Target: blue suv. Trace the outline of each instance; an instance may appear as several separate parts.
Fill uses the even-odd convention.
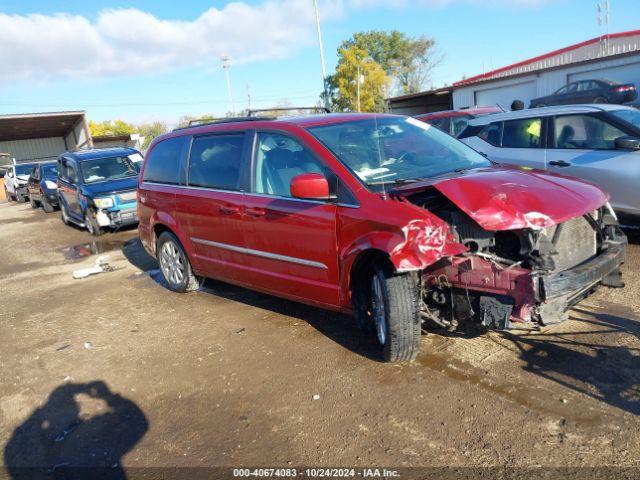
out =
[[[142,157],[139,151],[129,148],[110,148],[63,153],[58,160],[57,171],[58,193],[62,219],[65,224],[73,223],[86,229],[94,236],[101,235],[106,228],[116,228],[137,223],[136,202],[136,194],[140,164]]]

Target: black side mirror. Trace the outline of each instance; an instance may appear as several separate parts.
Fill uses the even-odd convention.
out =
[[[630,150],[634,151],[636,150],[640,150],[640,138],[635,137],[631,136],[623,136],[615,139],[615,148],[622,150]]]

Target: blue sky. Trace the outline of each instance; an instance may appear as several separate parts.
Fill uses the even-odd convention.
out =
[[[0,0],[0,113],[86,109],[91,120],[120,119],[136,122],[158,119],[173,123],[182,115],[221,114],[229,110],[226,82],[219,58],[220,52],[232,55],[231,75],[236,108],[246,108],[248,87],[255,107],[270,107],[283,100],[296,105],[313,105],[322,87],[311,0],[245,0],[240,2],[193,0],[183,2],[167,1],[77,0],[56,1]],[[337,45],[356,31],[396,28],[412,36],[425,34],[436,39],[444,60],[434,73],[432,83],[438,86],[587,39],[599,35],[596,19],[596,0],[321,0],[322,24],[328,71],[335,67]],[[611,32],[640,29],[640,5],[637,0],[612,0]]]

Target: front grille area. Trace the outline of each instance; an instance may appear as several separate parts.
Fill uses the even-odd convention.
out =
[[[578,217],[563,223],[555,241],[555,247],[558,253],[553,257],[555,265],[555,273],[572,268],[581,263],[588,260],[596,255],[597,251],[597,239],[596,232],[588,221],[583,217]],[[548,239],[553,239],[559,226],[555,226],[547,230]]]
[[[121,193],[117,195],[119,201],[122,202],[128,202],[132,201],[136,199],[136,192],[134,189],[133,191],[125,192]]]

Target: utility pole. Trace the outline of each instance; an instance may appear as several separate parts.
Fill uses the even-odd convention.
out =
[[[232,89],[230,77],[230,70],[231,66],[229,57],[226,55],[221,55],[222,66],[225,71],[227,84],[229,100],[230,104],[230,112],[233,116],[235,113],[235,105],[234,103]]]
[[[325,100],[325,107],[329,109],[329,101],[327,89],[326,74],[326,70],[322,37],[320,23],[320,19],[317,0],[313,0],[314,9],[316,21],[317,34],[319,47],[321,66],[323,89]]]
[[[361,78],[360,71],[360,66],[358,63],[357,68],[356,85],[357,105],[357,112],[361,112],[361,108],[360,89],[360,76]]]
[[[250,88],[249,84],[246,84],[247,103],[248,107],[246,108],[249,110],[251,110],[252,104],[252,99],[251,95]]]

